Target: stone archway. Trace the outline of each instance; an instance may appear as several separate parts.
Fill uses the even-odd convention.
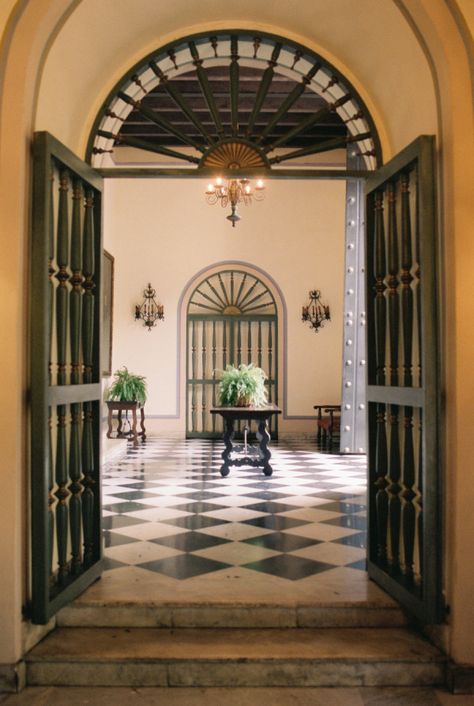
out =
[[[423,42],[443,99],[439,106],[443,134],[445,179],[450,188],[445,195],[446,231],[454,234],[452,241],[463,254],[463,259],[449,258],[449,278],[459,284],[458,290],[448,286],[447,311],[463,322],[462,331],[449,326],[447,348],[452,370],[457,369],[457,376],[450,375],[447,381],[450,392],[448,433],[454,450],[449,462],[454,485],[451,489],[454,510],[452,530],[458,539],[451,553],[459,568],[451,597],[453,620],[453,656],[460,661],[468,660],[471,629],[461,606],[466,606],[472,580],[468,564],[463,561],[469,550],[468,518],[472,515],[462,476],[458,484],[458,473],[468,467],[472,452],[468,425],[470,404],[467,393],[472,373],[469,351],[472,334],[465,322],[470,322],[470,300],[463,295],[463,283],[469,281],[468,255],[472,246],[470,222],[465,204],[469,204],[469,180],[466,170],[473,166],[465,156],[471,147],[469,130],[472,123],[472,109],[465,99],[470,90],[467,53],[455,16],[461,12],[457,3],[434,3],[430,0],[409,9],[401,2],[396,3]],[[13,511],[20,506],[23,494],[22,485],[23,443],[19,437],[17,420],[25,410],[22,405],[24,331],[17,327],[18,307],[11,307],[10,302],[15,294],[23,309],[23,253],[26,236],[25,209],[25,184],[29,181],[24,169],[28,162],[28,137],[34,117],[35,96],[41,81],[41,69],[30,72],[28,66],[41,66],[41,57],[47,53],[52,43],[58,20],[62,21],[78,3],[71,3],[66,10],[58,2],[40,2],[17,8],[25,16],[14,35],[14,41],[9,37],[2,54],[5,76],[3,96],[7,111],[2,114],[2,154],[8,169],[3,176],[1,190],[6,216],[5,236],[8,240],[9,256],[4,263],[5,270],[2,320],[8,329],[17,333],[10,338],[4,358],[8,367],[11,385],[4,389],[5,406],[19,413],[10,415],[11,432],[4,435],[9,441],[3,448],[3,459],[9,470],[2,491],[11,511],[3,514],[4,560],[9,565],[18,567],[15,571],[4,575],[2,590],[9,607],[2,615],[2,633],[8,636],[0,661],[14,661],[19,654],[22,592],[17,589],[21,585],[23,545]],[[462,439],[462,444],[454,443],[456,439]],[[457,149],[462,143],[467,148]]]

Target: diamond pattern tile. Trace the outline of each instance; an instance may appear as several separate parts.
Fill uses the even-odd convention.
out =
[[[326,563],[309,560],[290,554],[283,554],[271,557],[244,565],[245,568],[250,568],[262,572],[289,579],[294,581],[318,573],[334,568],[334,565]]]
[[[108,531],[103,531],[104,541],[104,545],[106,548],[120,545],[127,544],[134,542],[139,540],[129,537],[121,535]]]
[[[112,572],[127,566],[139,567],[146,574],[159,574],[177,581],[187,581],[232,567],[293,582],[321,575],[332,569],[348,568],[365,572],[366,523],[364,490],[366,476],[365,457],[320,453],[311,442],[272,442],[273,477],[267,478],[257,468],[233,467],[228,478],[220,477],[222,442],[151,438],[137,449],[130,449],[124,457],[105,466],[103,479],[104,493],[103,520],[106,570]]]
[[[165,520],[164,524],[170,524],[174,526],[185,528],[191,530],[195,530],[222,524],[227,521],[223,519],[218,519],[202,515],[186,515],[188,516]]]
[[[175,535],[171,535],[166,537],[159,537],[151,541],[159,544],[178,549],[184,552],[193,552],[224,544],[229,544],[231,540],[202,533],[200,532],[192,531]]]
[[[176,579],[183,580],[200,575],[216,571],[229,566],[229,564],[208,559],[192,554],[181,554],[176,556],[161,560],[148,562],[142,564],[138,564],[141,568],[145,568],[151,571],[161,573]]]
[[[309,524],[306,520],[301,520],[280,515],[268,515],[246,520],[244,520],[245,523],[272,530],[280,530],[292,528],[300,526],[300,525]]]
[[[135,518],[129,517],[125,515],[109,514],[103,516],[102,520],[102,524],[103,530],[115,529],[124,527],[132,525],[136,525],[146,521]]]
[[[307,546],[314,547],[320,543],[316,540],[278,532],[272,532],[272,533],[261,535],[243,540],[243,542],[256,546],[264,547],[270,549],[276,550],[281,552],[290,553]]]

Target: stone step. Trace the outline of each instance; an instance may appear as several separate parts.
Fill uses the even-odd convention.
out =
[[[384,601],[344,603],[278,604],[219,602],[198,603],[184,602],[167,603],[161,602],[95,601],[79,599],[60,611],[57,617],[57,625],[61,627],[130,627],[191,628],[316,628],[345,627],[400,627],[407,624],[407,619],[398,605],[388,597]]]
[[[27,684],[39,686],[135,686],[211,687],[228,686],[240,687],[275,686],[422,686],[442,684],[445,680],[445,658],[435,647],[409,629],[383,628],[269,629],[265,630],[214,629],[112,628],[57,628],[26,656]]]

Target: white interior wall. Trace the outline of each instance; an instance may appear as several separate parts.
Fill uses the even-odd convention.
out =
[[[268,183],[265,201],[240,209],[241,221],[234,230],[225,218],[230,209],[206,205],[204,194],[206,183],[198,179],[109,179],[105,186],[104,246],[115,258],[113,370],[125,365],[132,371],[147,376],[149,390],[147,416],[158,431],[183,433],[185,428],[184,405],[185,379],[184,350],[184,311],[180,322],[179,300],[188,282],[200,271],[221,262],[243,261],[266,272],[281,288],[287,312],[286,335],[282,327],[280,338],[280,404],[286,408],[287,418],[282,420],[282,432],[314,430],[313,405],[319,402],[337,403],[340,398],[343,280],[345,183],[341,181],[272,181]],[[142,302],[142,292],[149,281],[156,290],[158,299],[165,307],[165,319],[150,332],[133,318],[135,305]],[[332,320],[317,334],[301,321],[301,306],[307,302],[309,289],[318,288],[331,308]],[[178,341],[178,330],[181,334],[182,346]],[[285,405],[284,392],[285,386],[288,392]]]

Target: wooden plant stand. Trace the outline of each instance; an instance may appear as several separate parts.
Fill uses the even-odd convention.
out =
[[[125,402],[107,401],[108,411],[108,425],[107,438],[125,438],[133,441],[133,446],[138,447],[138,437],[142,437],[142,441],[146,441],[145,417],[144,404],[137,402]],[[127,432],[122,432],[123,423],[122,416],[123,411],[132,413],[132,423],[131,430]],[[115,437],[112,436],[113,428],[113,411],[117,411],[118,426]],[[140,410],[140,423],[141,431],[137,432],[137,411]]]

